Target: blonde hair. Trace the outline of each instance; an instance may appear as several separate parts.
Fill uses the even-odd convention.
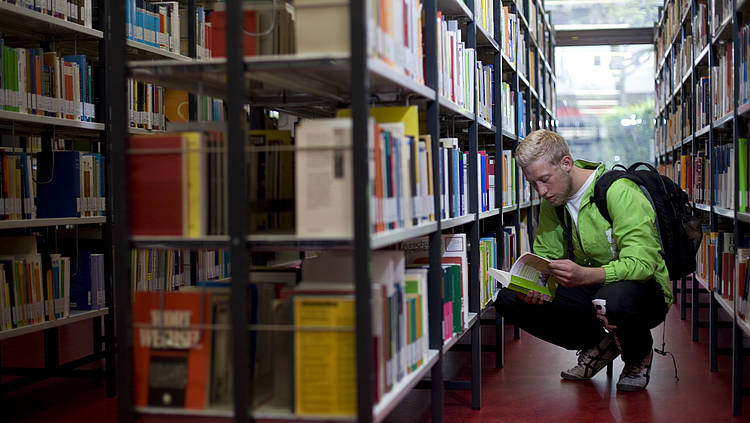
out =
[[[525,139],[516,147],[516,159],[519,165],[524,168],[534,161],[543,158],[553,165],[558,165],[564,156],[570,156],[569,146],[563,137],[556,133],[548,130],[536,130],[527,135]]]

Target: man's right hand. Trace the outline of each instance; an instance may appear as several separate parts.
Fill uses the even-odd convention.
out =
[[[528,304],[533,305],[541,305],[544,301],[541,294],[539,292],[530,290],[525,294],[520,293],[516,291],[516,296],[522,301]]]

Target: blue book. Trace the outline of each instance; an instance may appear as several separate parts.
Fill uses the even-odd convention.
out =
[[[465,161],[465,157],[462,152],[459,156],[459,167],[461,171],[459,175],[459,183],[460,197],[459,206],[460,204],[459,211],[459,215],[462,216],[466,214],[465,205],[466,202],[464,198],[466,194],[464,187],[465,178],[464,177],[464,170],[466,165]]]
[[[402,180],[401,182],[403,168],[401,170],[401,140],[397,138],[392,138],[393,142],[392,144],[394,156],[395,170],[396,181],[395,182],[395,193],[397,213],[397,228],[404,228],[404,223],[402,205]]]
[[[91,255],[90,251],[80,251],[75,263],[71,263],[70,280],[70,310],[91,310],[97,308],[97,288],[94,283],[92,276]],[[52,280],[57,280],[54,276]]]
[[[37,154],[37,218],[46,218],[80,217],[79,199],[80,195],[80,151],[58,151],[54,152],[44,151]]]

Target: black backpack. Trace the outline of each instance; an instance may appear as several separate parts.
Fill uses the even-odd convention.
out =
[[[702,239],[700,220],[691,215],[691,208],[688,196],[679,185],[666,176],[660,175],[656,169],[648,163],[639,162],[632,164],[629,168],[619,165],[601,175],[596,181],[591,201],[595,203],[602,216],[611,224],[612,220],[607,207],[606,194],[612,183],[621,178],[630,179],[639,186],[654,208],[656,216],[656,224],[661,246],[660,253],[664,259],[671,280],[677,280],[694,272],[696,268],[696,255]],[[559,206],[557,211],[568,241],[568,257],[573,260],[571,226],[563,217],[564,206]],[[641,165],[648,169],[637,170]]]

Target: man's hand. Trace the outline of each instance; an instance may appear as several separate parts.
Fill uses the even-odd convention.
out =
[[[529,290],[525,295],[519,292],[516,292],[516,296],[521,300],[526,303],[532,305],[541,305],[544,301],[541,294],[536,291]]]
[[[549,264],[549,269],[554,277],[564,286],[568,287],[572,287],[581,285],[596,284],[604,283],[606,276],[604,269],[599,267],[583,267],[568,259],[562,260],[552,260]]]

